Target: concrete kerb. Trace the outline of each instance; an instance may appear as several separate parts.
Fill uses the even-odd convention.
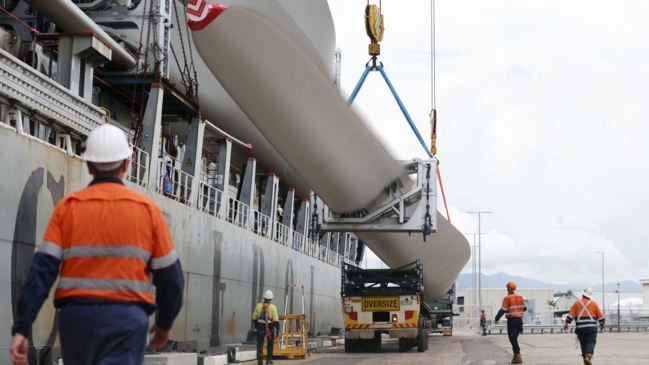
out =
[[[256,360],[256,347],[251,349],[251,345],[233,344],[223,346],[226,348],[234,348],[234,363],[238,363],[252,361]],[[344,344],[344,338],[341,336],[321,336],[309,339],[308,347],[309,351],[319,348],[335,347]],[[221,354],[219,355],[198,355],[198,365],[224,365],[232,363],[229,354]],[[148,362],[145,358],[145,365],[159,365],[155,362]],[[166,365],[173,365],[171,363],[163,363]],[[176,365],[175,361],[173,364]]]

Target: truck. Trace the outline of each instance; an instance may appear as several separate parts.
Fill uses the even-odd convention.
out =
[[[438,298],[430,302],[423,298],[423,267],[418,259],[406,265],[396,268],[364,269],[345,262],[342,267],[341,293],[342,309],[344,320],[345,352],[368,351],[380,351],[382,335],[386,334],[391,338],[398,338],[399,351],[404,352],[416,346],[419,352],[427,350],[429,333],[439,331],[446,335],[452,334],[452,325],[453,289],[443,298]]]
[[[430,312],[428,314],[432,322],[431,327],[431,333],[438,333],[444,336],[452,336],[453,332],[453,317],[460,314],[456,312],[457,304],[455,293],[455,285],[453,285],[446,294],[438,298],[432,299],[427,301],[427,306]]]

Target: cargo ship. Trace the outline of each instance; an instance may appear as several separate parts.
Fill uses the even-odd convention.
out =
[[[17,297],[54,205],[62,197],[87,185],[91,178],[81,158],[87,133],[99,125],[109,122],[125,130],[134,148],[125,184],[151,197],[163,211],[180,255],[186,279],[185,303],[173,327],[171,345],[174,351],[223,353],[225,345],[250,341],[250,312],[265,290],[273,290],[280,312],[293,313],[304,310],[311,335],[326,334],[343,327],[340,309],[340,273],[342,262],[360,263],[368,247],[388,265],[397,267],[418,257],[426,266],[425,289],[430,298],[446,293],[469,258],[469,243],[436,209],[433,190],[427,187],[434,161],[397,161],[339,95],[334,27],[327,0],[222,1],[223,14],[204,21],[195,1],[145,0],[19,0],[3,2],[0,25],[0,168],[3,172],[0,182],[0,255],[6,260],[0,275],[2,313],[0,320],[0,363],[9,363],[8,347]],[[51,363],[61,355],[57,334],[57,314],[48,298],[30,332],[30,363]],[[430,221],[428,242],[418,233]]]

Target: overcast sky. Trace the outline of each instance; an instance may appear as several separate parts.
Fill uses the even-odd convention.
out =
[[[452,223],[473,242],[478,229],[478,216],[467,211],[491,211],[481,217],[482,271],[486,274],[503,272],[552,283],[601,284],[603,251],[605,282],[649,279],[649,111],[649,1],[550,0],[531,1],[435,0],[435,103],[431,95],[431,1],[382,0],[381,4],[385,20],[385,32],[379,60],[427,144],[430,136],[428,113],[435,104],[438,120],[437,152]],[[426,157],[379,73],[372,72],[353,105],[372,123],[399,158]],[[346,96],[352,91],[369,60],[363,17],[366,0],[330,0],[342,56],[342,91]],[[463,272],[471,272],[470,261]]]

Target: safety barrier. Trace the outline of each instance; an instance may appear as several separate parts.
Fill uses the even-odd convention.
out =
[[[574,333],[575,328],[574,325],[569,326],[568,330],[564,330],[562,325],[550,325],[546,326],[538,325],[523,325],[523,334],[542,334],[565,333]],[[603,332],[649,332],[649,324],[627,324],[621,325],[613,324],[609,326],[605,326]],[[487,330],[487,333],[491,335],[498,335],[507,334],[507,329],[506,325],[500,325],[498,326],[493,326]]]

